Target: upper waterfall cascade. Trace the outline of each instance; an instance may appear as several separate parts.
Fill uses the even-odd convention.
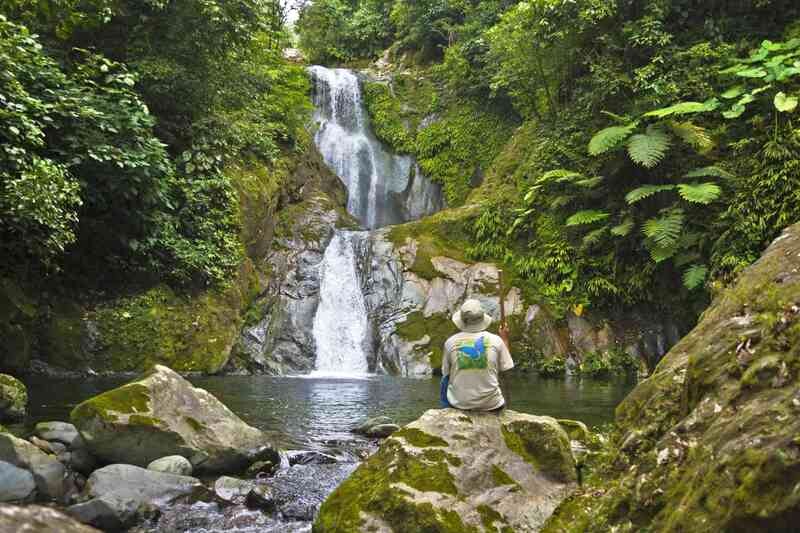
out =
[[[340,178],[348,189],[348,211],[359,220],[364,227],[371,229],[416,219],[442,209],[442,196],[440,187],[424,176],[412,156],[395,154],[385,147],[371,131],[358,76],[351,70],[312,66],[310,70],[314,86],[315,122],[318,128],[315,135],[315,142],[326,163]]]

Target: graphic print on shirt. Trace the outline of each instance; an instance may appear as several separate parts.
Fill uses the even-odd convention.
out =
[[[488,365],[488,361],[484,337],[482,336],[473,341],[469,340],[460,341],[456,344],[457,352],[457,362],[459,370],[476,369],[486,369]]]

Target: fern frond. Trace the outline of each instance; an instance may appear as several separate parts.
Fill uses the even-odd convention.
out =
[[[595,176],[595,177],[579,180],[575,182],[575,185],[586,188],[594,188],[603,182],[603,177],[599,176]]]
[[[707,277],[708,271],[708,267],[703,264],[694,264],[684,271],[683,278],[683,282],[685,287],[690,290],[693,290],[703,285]]]
[[[650,241],[645,241],[646,246],[647,246],[652,260],[656,263],[660,263],[674,257],[678,250],[678,245],[674,244],[669,246],[660,246]]]
[[[659,192],[671,190],[675,189],[675,185],[644,185],[632,190],[626,194],[625,199],[628,204],[631,205],[649,197]]]
[[[689,121],[682,122],[670,121],[669,126],[672,132],[679,138],[697,150],[702,153],[710,150],[714,147],[714,142],[706,129],[696,125]]]
[[[571,180],[576,178],[583,177],[581,173],[565,169],[555,169],[542,174],[535,182],[535,184],[542,184],[551,181],[562,182],[560,181]]]
[[[628,124],[631,122],[631,118],[626,116],[622,116],[606,110],[601,110],[601,113],[609,117],[622,124]]]
[[[685,200],[692,203],[697,203],[705,205],[709,204],[721,196],[722,189],[716,184],[712,182],[689,184],[678,184],[678,191],[680,196]]]
[[[622,237],[629,235],[633,228],[634,227],[634,223],[632,219],[626,218],[623,222],[618,225],[611,228],[610,233],[615,236]]]
[[[645,133],[633,135],[628,142],[628,152],[631,159],[636,163],[648,168],[652,168],[662,161],[666,154],[670,146],[670,137],[660,128],[652,125],[647,128]]]
[[[593,230],[586,234],[583,238],[583,242],[584,246],[589,247],[599,243],[603,236],[608,230],[608,226],[603,226],[603,227]]]
[[[713,111],[719,106],[719,102],[715,98],[704,102],[681,102],[668,107],[654,110],[647,112],[643,116],[648,117],[663,118],[675,115],[686,115]]]
[[[677,244],[684,226],[685,215],[683,209],[671,209],[666,211],[659,217],[650,219],[645,222],[643,226],[643,232],[648,239],[652,240],[655,245],[660,248],[669,248]]]
[[[606,128],[596,133],[590,141],[588,147],[589,155],[596,156],[609,151],[616,147],[626,140],[638,126],[638,122],[634,122],[623,126],[614,126]]]
[[[574,201],[574,196],[568,195],[560,195],[553,198],[550,202],[550,206],[554,211],[569,204],[573,199]]]
[[[592,224],[604,220],[610,216],[608,213],[596,210],[583,210],[575,213],[568,218],[565,223],[566,226],[575,226]]]
[[[725,179],[735,179],[735,175],[717,166],[709,166],[707,167],[703,167],[691,170],[684,175],[685,178],[714,177],[717,177]]]

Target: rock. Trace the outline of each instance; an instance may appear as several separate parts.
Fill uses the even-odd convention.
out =
[[[12,376],[5,374],[0,374],[0,421],[16,421],[24,418],[28,401],[27,389],[24,384]]]
[[[313,528],[320,533],[378,530],[409,531],[465,531],[487,527],[520,531],[537,531],[554,509],[574,489],[577,476],[568,436],[555,419],[507,411],[500,413],[467,413],[453,409],[431,410],[384,441],[378,452],[369,458],[324,501]]]
[[[53,455],[57,455],[57,452],[51,447],[50,443],[35,436],[31,436],[28,440],[38,448],[44,452]]]
[[[15,437],[10,434],[0,434],[0,460],[30,472],[36,484],[38,498],[61,501],[65,492],[64,480],[65,468],[54,456],[46,454],[29,442]]]
[[[400,426],[393,424],[380,424],[371,427],[367,431],[365,435],[371,438],[385,438],[397,431],[400,430]]]
[[[584,444],[590,441],[592,433],[583,422],[565,419],[558,419],[557,421],[566,432],[571,440],[580,442]]]
[[[85,491],[87,498],[103,501],[82,507],[74,506],[69,511],[75,515],[84,517],[95,516],[89,523],[102,527],[101,522],[113,521],[112,514],[123,527],[128,527],[144,517],[153,515],[158,508],[170,505],[182,499],[209,497],[208,489],[198,480],[192,477],[158,472],[127,464],[115,464],[96,470],[88,479]]]
[[[368,419],[364,421],[352,431],[357,434],[366,435],[370,430],[376,426],[387,424],[394,424],[394,422],[391,418],[384,416],[376,416]]]
[[[606,450],[614,462],[602,478],[592,476],[592,484],[556,512],[545,531],[689,531],[703,533],[722,531],[795,531],[800,513],[800,448],[800,394],[797,375],[800,358],[800,224],[793,225],[774,241],[756,263],[741,272],[736,283],[720,291],[701,317],[697,326],[665,355],[648,378],[640,382],[616,410],[616,430]]]
[[[193,387],[189,382],[167,367],[157,365],[142,378],[83,402],[72,411],[71,418],[93,455],[107,462],[122,462],[145,467],[154,460],[171,455],[181,455],[188,458],[196,472],[240,471],[252,462],[253,452],[265,444],[265,437],[260,431],[246,424],[211,394],[202,389]]]
[[[67,513],[83,524],[90,524],[104,531],[117,531],[125,529],[126,523],[122,523],[122,517],[115,505],[98,498],[73,505],[67,508]],[[130,518],[130,523],[134,522],[136,518]]]
[[[262,484],[257,484],[247,494],[245,502],[248,507],[259,509],[269,512],[273,512],[276,508],[276,503],[270,488]]]
[[[62,443],[71,449],[84,446],[83,441],[74,425],[68,423],[55,421],[57,422],[43,422],[37,423],[34,429],[34,434],[40,438],[49,441],[56,441]]]
[[[217,479],[214,484],[214,491],[218,498],[229,503],[240,503],[244,501],[248,494],[255,486],[254,482],[250,480],[245,480],[224,476]]]
[[[36,484],[32,474],[27,470],[18,467],[4,461],[0,461],[0,502],[17,502],[33,500],[35,496]]]
[[[88,476],[96,467],[96,459],[84,448],[78,448],[71,451],[63,452],[58,454],[58,459],[75,471]]]
[[[287,453],[290,466],[314,464],[332,464],[338,462],[337,458],[331,455],[314,451],[296,451]]]
[[[6,532],[31,533],[101,533],[97,529],[84,525],[63,513],[52,508],[34,505],[22,507],[11,505],[0,505],[0,531]]]
[[[148,470],[152,470],[157,472],[168,473],[186,476],[191,476],[193,469],[192,464],[184,456],[174,455],[158,459],[150,463],[147,467]]]
[[[271,461],[256,461],[245,471],[245,476],[249,478],[256,478],[272,476],[280,467],[280,462],[276,463]]]

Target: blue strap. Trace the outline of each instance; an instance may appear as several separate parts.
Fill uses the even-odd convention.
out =
[[[446,408],[451,407],[451,405],[448,400],[447,396],[447,392],[449,384],[449,374],[441,379],[440,392],[440,402],[442,407]]]

